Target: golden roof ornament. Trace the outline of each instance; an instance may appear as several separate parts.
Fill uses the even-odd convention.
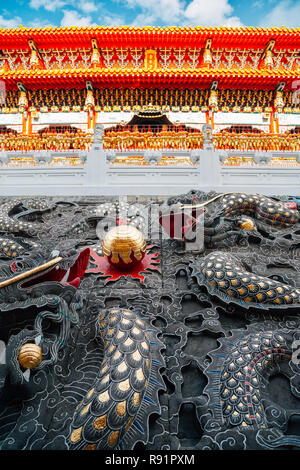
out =
[[[265,66],[272,67],[273,67],[273,57],[272,50],[268,50],[266,51],[265,62]]]
[[[215,111],[219,110],[218,109],[218,95],[216,90],[211,89],[210,92],[209,103],[209,107]]]
[[[206,42],[204,51],[203,56],[203,60],[204,64],[212,65],[212,58],[211,49],[211,44],[212,40],[210,39],[209,38]]]
[[[157,62],[158,64],[157,55],[157,51],[154,49],[148,49],[145,51],[144,66],[145,70],[153,70],[157,69]]]
[[[274,103],[275,108],[277,112],[281,113],[283,109],[284,105],[283,97],[283,93],[281,91],[277,91],[276,93],[276,97]]]
[[[138,111],[137,115],[141,117],[154,118],[162,117],[164,116],[166,112],[164,111],[158,106],[151,103],[150,103],[147,105],[142,106],[140,110]]]
[[[18,103],[19,110],[21,113],[25,111],[28,105],[28,100],[25,91],[20,91],[20,93]]]
[[[94,64],[99,64],[100,62],[100,53],[98,47],[97,41],[96,39],[92,39],[92,50],[91,63]]]
[[[84,106],[90,109],[94,108],[95,102],[93,94],[93,91],[89,89],[87,91],[87,95],[85,100],[85,104]]]

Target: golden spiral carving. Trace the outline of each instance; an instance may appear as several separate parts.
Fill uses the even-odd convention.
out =
[[[19,364],[25,369],[31,369],[37,367],[42,361],[42,352],[41,347],[33,343],[27,343],[22,346],[19,351],[18,358]]]

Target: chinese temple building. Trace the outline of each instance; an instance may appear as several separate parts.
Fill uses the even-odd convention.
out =
[[[20,28],[0,30],[0,450],[47,451],[36,456],[48,459],[57,450],[96,450],[97,463],[135,468],[147,461],[151,464],[202,464],[202,450],[260,450],[293,451],[300,447],[300,29],[274,28],[185,27],[153,28],[114,27]]]
[[[120,152],[145,150],[176,151],[190,151],[203,148],[203,124],[211,128],[213,149],[223,152],[296,152],[300,151],[299,57],[300,29],[281,28],[181,27],[95,27],[25,28],[21,26],[17,29],[0,29],[0,83],[1,89],[0,110],[0,151],[22,153],[14,158],[14,164],[22,165],[25,157],[29,158],[28,152],[45,151],[64,152],[87,151],[91,149],[96,123],[104,127],[103,149]],[[290,167],[300,166],[296,154],[289,154],[289,159],[277,153],[267,165]],[[252,164],[246,155],[235,158],[228,154],[222,160],[222,166],[239,166],[245,163]],[[137,154],[131,164],[148,164]],[[83,163],[74,157],[67,161],[73,165]],[[175,160],[170,157],[164,163],[174,165]]]

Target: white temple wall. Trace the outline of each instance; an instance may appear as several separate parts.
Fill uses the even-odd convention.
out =
[[[279,119],[279,129],[280,133],[284,133],[290,129],[294,128],[296,126],[300,126],[300,114],[289,114],[283,113],[278,115]]]
[[[115,126],[121,123],[122,121],[126,123],[130,121],[134,114],[133,112],[97,112],[97,116],[96,123],[103,124],[104,128]]]
[[[19,133],[23,132],[22,131],[22,114],[18,113],[14,114],[0,114],[0,124],[6,126],[15,130]]]
[[[87,114],[84,110],[80,112],[57,112],[37,113],[37,117],[32,117],[32,124],[33,132],[37,132],[44,127],[51,125],[71,125],[87,132]],[[215,132],[233,125],[250,125],[258,128],[265,132],[269,132],[270,117],[266,118],[260,113],[233,113],[215,112],[214,117]],[[202,125],[206,123],[206,115],[202,112],[170,112],[165,114],[170,121],[176,124],[184,124],[190,127],[201,129]],[[135,113],[131,112],[97,112],[97,116],[96,123],[102,123],[105,128],[114,126],[121,123],[128,123]],[[289,114],[283,113],[278,115],[279,119],[279,130],[281,134],[296,126],[300,126],[300,114]],[[5,125],[14,129],[20,134],[22,131],[22,116],[20,113],[12,114],[0,114],[0,125]]]
[[[32,126],[33,132],[37,132],[41,129],[49,126],[50,125],[70,125],[78,128],[84,131],[87,131],[87,117],[86,112],[69,112],[63,113],[65,112],[52,113],[54,112],[43,113],[39,112],[37,118],[33,117],[32,122]],[[0,121],[2,120],[0,116]]]
[[[180,123],[181,124],[193,125],[193,127],[197,127],[197,125],[201,125],[201,126],[206,123],[206,114],[202,112],[170,112],[166,114],[168,118],[172,123],[176,124],[176,121]]]
[[[269,132],[269,127],[270,119],[269,117],[265,118],[263,114],[259,113],[245,113],[241,112],[235,113],[230,113],[218,112],[214,114],[214,127],[216,131],[229,127],[233,125],[250,125],[259,129],[265,132]]]
[[[206,123],[206,117],[205,113],[199,112],[169,112],[165,114],[169,120],[174,124],[186,124],[186,125],[201,129],[202,125]],[[131,120],[134,115],[134,112],[98,112],[96,122],[103,124],[105,128],[110,127],[122,123],[127,123]]]

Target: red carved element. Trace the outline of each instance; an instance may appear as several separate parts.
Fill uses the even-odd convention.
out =
[[[98,278],[99,277],[105,277],[109,278],[105,280],[105,285],[110,281],[115,281],[123,276],[127,277],[130,276],[134,279],[139,279],[143,285],[145,277],[147,269],[148,270],[156,271],[160,272],[160,268],[156,265],[160,262],[157,258],[158,256],[158,252],[154,253],[149,253],[150,249],[156,245],[148,245],[147,250],[144,257],[140,263],[124,270],[119,269],[110,264],[104,256],[99,256],[90,248],[90,253],[92,258],[93,259],[89,261],[96,267],[87,269],[85,273],[90,273],[99,274]]]

